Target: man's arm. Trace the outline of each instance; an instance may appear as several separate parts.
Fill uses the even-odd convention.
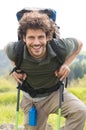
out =
[[[74,53],[73,51],[73,55],[72,53],[69,57],[68,56],[64,63],[60,68],[59,71],[55,71],[55,75],[61,79],[59,80],[63,80],[69,75],[70,71],[70,68],[69,67],[74,59],[75,59],[80,52],[83,45],[81,41],[78,40],[78,48]]]
[[[83,45],[81,41],[78,40],[78,48],[72,55],[68,57],[64,63],[65,64],[68,66],[70,66],[70,65],[72,62],[77,56],[80,52],[82,48]]]
[[[27,76],[26,73],[18,73],[14,71],[12,74],[13,78],[19,83],[22,84],[22,80],[25,80]],[[11,60],[10,59],[9,57],[8,57],[10,61],[13,66],[16,67],[15,62]],[[4,47],[4,50],[7,55],[6,50],[8,46],[8,45]]]

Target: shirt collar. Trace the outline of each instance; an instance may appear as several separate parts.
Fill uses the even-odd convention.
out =
[[[46,48],[47,46],[47,56],[42,60],[36,60],[35,58],[31,57],[31,56],[28,51],[26,45],[24,47],[24,51],[23,58],[29,61],[42,64],[48,63],[51,59],[52,58],[56,57],[56,54],[48,42]]]

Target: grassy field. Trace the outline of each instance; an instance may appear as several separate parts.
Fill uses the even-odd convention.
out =
[[[16,106],[16,102],[17,94],[16,83],[10,79],[4,79],[2,80],[1,78],[0,83],[0,124],[9,123],[15,124]],[[75,88],[71,87],[67,89],[69,89],[69,91],[71,91],[73,93],[79,98],[86,104],[86,87],[76,87],[78,88],[74,87]],[[57,121],[58,123],[57,118],[58,118],[57,115],[53,114],[54,115],[50,115],[48,121],[48,123],[52,125],[53,129],[56,130],[57,126]],[[23,113],[20,107],[19,114],[19,124],[22,125],[23,125]],[[62,116],[61,121],[61,125],[63,125],[65,120]],[[22,97],[22,92],[20,97],[20,101]],[[86,130],[86,124],[84,129],[85,130]]]

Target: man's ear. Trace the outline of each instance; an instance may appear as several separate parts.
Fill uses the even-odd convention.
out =
[[[46,41],[48,41],[46,42],[50,41],[49,37],[47,37]]]
[[[24,43],[26,43],[26,39],[24,35],[23,38]]]

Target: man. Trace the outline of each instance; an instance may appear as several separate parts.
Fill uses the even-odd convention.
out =
[[[18,72],[13,72],[13,75],[17,82],[22,83],[20,79],[26,80],[26,81],[33,89],[37,90],[45,88],[46,89],[53,88],[58,85],[59,81],[64,80],[68,75],[70,70],[69,67],[71,63],[79,53],[82,47],[82,45],[81,41],[74,38],[59,39],[54,39],[54,41],[58,47],[59,53],[61,53],[61,56],[64,57],[64,63],[62,64],[59,63],[60,58],[58,57],[57,59],[57,56],[55,52],[52,48],[50,43],[52,40],[53,34],[55,31],[55,23],[51,20],[49,18],[46,14],[42,14],[36,11],[34,11],[29,13],[25,13],[21,20],[19,22],[18,34],[20,38],[24,41],[25,46],[24,47],[23,60],[21,64],[20,69],[25,73],[21,74],[16,73]],[[21,106],[24,112],[24,129],[27,130],[46,130],[46,125],[49,114],[54,113],[58,114],[57,113],[58,109],[59,95],[59,90],[58,92],[59,86],[55,91],[42,93],[36,93],[35,97],[32,93],[23,91],[23,98],[21,104]],[[70,93],[65,89],[64,90],[64,101],[62,104],[62,116],[66,118],[66,123],[63,129],[64,130],[83,130],[86,118],[86,106],[78,99],[73,95]],[[32,126],[28,125],[28,113],[33,103],[36,107],[37,111],[37,126]],[[16,60],[15,51],[16,46],[17,48],[17,43],[11,43],[10,45],[9,43],[5,49],[8,57],[14,64],[15,66],[15,58]]]

